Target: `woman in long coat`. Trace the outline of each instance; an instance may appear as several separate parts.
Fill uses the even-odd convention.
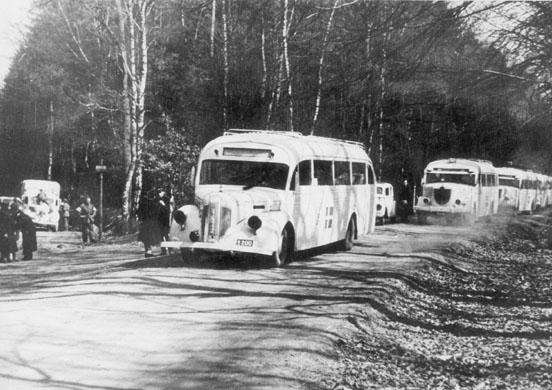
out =
[[[32,260],[33,256],[33,252],[37,251],[37,246],[36,229],[31,217],[27,215],[19,210],[17,210],[16,216],[16,220],[17,228],[21,231],[22,237],[22,242],[23,260]]]
[[[146,194],[140,201],[137,214],[140,222],[138,240],[143,242],[145,251],[145,257],[150,257],[154,256],[151,251],[151,247],[154,246],[159,245],[163,237],[163,233],[159,221],[160,220],[161,206],[159,196],[155,190],[149,190]]]

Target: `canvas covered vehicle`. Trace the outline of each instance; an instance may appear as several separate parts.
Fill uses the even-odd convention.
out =
[[[172,214],[170,241],[161,243],[162,247],[180,248],[186,260],[195,251],[236,254],[245,253],[272,257],[274,265],[279,266],[293,258],[295,252],[340,241],[342,249],[351,249],[355,236],[373,231],[375,223],[375,177],[372,164],[362,144],[354,142],[311,136],[304,136],[299,133],[273,131],[233,129],[207,144],[201,152],[195,182],[196,205],[183,205]]]
[[[381,182],[377,183],[376,194],[376,211],[377,221],[382,224],[389,220],[393,222],[396,218],[396,202],[394,198],[394,191],[393,186],[389,183]]]
[[[24,180],[21,184],[21,198],[23,205],[23,212],[30,216],[36,226],[48,229],[53,231],[57,231],[60,217],[59,213],[60,199],[60,184],[54,181],[42,180]]]

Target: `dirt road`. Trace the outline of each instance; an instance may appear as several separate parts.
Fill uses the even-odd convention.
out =
[[[321,388],[329,386],[339,364],[335,350],[335,340],[354,330],[350,316],[359,310],[371,307],[373,293],[383,286],[378,282],[428,261],[439,261],[438,257],[428,254],[444,244],[480,235],[481,228],[426,226],[397,224],[378,228],[375,234],[361,238],[351,252],[310,254],[282,269],[265,269],[254,263],[231,264],[223,259],[211,259],[184,266],[178,257],[143,259],[141,249],[136,243],[113,242],[80,248],[77,233],[40,233],[39,240],[41,247],[35,261],[0,264],[0,389],[70,389],[275,388]]]

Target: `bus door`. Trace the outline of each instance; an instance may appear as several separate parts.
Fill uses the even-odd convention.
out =
[[[333,178],[333,162],[330,160],[313,160],[313,178],[316,189],[316,195],[312,200],[314,207],[318,207],[318,215],[316,219],[316,229],[317,234],[316,241],[318,246],[324,245],[336,240],[335,235],[336,228],[338,221],[338,214],[344,211],[338,210],[337,203],[335,198],[336,194]]]
[[[295,228],[297,249],[300,250],[311,247],[316,246],[316,232],[315,223],[318,217],[318,200],[319,195],[317,186],[313,185],[312,174],[312,160],[304,160],[299,163],[295,170],[291,180],[290,188],[293,192],[293,215],[292,217]]]

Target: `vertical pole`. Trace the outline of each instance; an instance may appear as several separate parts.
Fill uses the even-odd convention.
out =
[[[99,229],[99,237],[100,241],[102,239],[103,229],[103,178],[104,174],[102,170],[100,173],[100,199],[99,212],[100,216]],[[100,165],[101,163],[102,167],[104,163],[102,157]]]

